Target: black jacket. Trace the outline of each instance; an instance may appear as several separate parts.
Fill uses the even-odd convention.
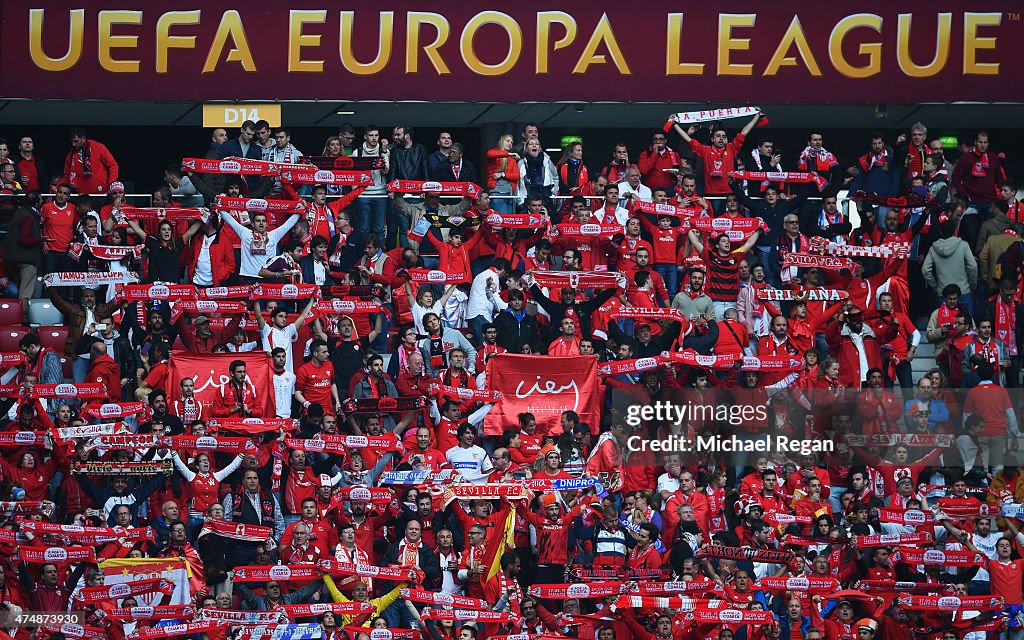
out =
[[[580,336],[590,336],[590,315],[609,300],[616,292],[616,288],[607,288],[590,300],[582,302],[576,302],[573,306],[582,326],[576,328]],[[534,299],[548,314],[551,320],[549,342],[557,338],[560,334],[560,325],[568,306],[548,298],[535,283],[530,289]],[[546,351],[547,344],[543,345]]]
[[[480,185],[478,173],[474,165],[464,158],[461,163],[459,176],[456,178],[450,162],[445,160],[438,164],[433,171],[432,179],[441,182],[471,182]]]
[[[768,205],[764,200],[754,200],[750,198],[743,192],[738,183],[734,182],[731,186],[734,194],[738,197],[741,203],[749,210],[751,215],[762,218],[769,228],[767,232],[760,235],[757,241],[757,246],[772,246],[776,245],[783,230],[783,220],[786,215],[799,209],[802,203],[806,200],[806,196],[802,195],[783,200],[779,200],[773,205]]]
[[[415,143],[407,149],[394,146],[390,146],[390,165],[388,179],[393,180],[397,179],[416,180],[427,180],[430,174],[427,165],[428,152],[423,145]]]
[[[303,283],[315,283],[314,266],[312,255],[307,255],[300,259],[298,264],[302,273]],[[332,286],[336,283],[330,274],[330,265],[325,263],[325,279],[324,286]]]
[[[497,329],[497,344],[509,351],[516,351],[516,347],[520,340],[530,343],[536,347],[539,338],[537,324],[535,317],[529,314],[525,314],[522,321],[517,321],[511,310],[507,308],[495,316],[493,322]]]

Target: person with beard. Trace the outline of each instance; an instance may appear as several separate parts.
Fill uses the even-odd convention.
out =
[[[88,359],[83,354],[88,354],[89,344],[78,344],[83,337],[95,332],[98,318],[111,316],[122,304],[117,302],[97,303],[96,290],[86,289],[81,290],[81,300],[76,304],[63,299],[56,287],[47,287],[47,294],[54,306],[64,317],[63,324],[69,328],[65,344],[65,354],[72,357],[74,381],[82,382],[89,367]]]
[[[889,322],[880,322],[870,328],[864,321],[863,311],[856,307],[851,306],[828,325],[826,335],[830,353],[836,357],[840,364],[841,380],[847,388],[858,389],[867,378],[871,370],[881,371],[881,345],[891,341],[899,329],[900,323],[898,317],[890,317]]]

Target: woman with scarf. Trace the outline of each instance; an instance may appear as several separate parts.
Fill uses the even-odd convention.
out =
[[[128,226],[141,240],[145,244],[147,255],[147,275],[144,282],[149,283],[157,282],[176,283],[180,281],[180,268],[179,264],[180,254],[189,243],[192,237],[205,226],[201,221],[195,221],[180,239],[174,237],[174,224],[168,220],[164,220],[159,223],[156,236],[147,233],[135,220],[126,219]]]
[[[563,151],[562,155],[557,164],[559,179],[559,195],[569,195],[572,190],[589,182],[589,172],[583,161],[583,149],[581,141],[570,142]]]
[[[525,200],[534,195],[538,195],[543,198],[544,204],[548,211],[557,211],[553,202],[554,196],[558,195],[559,187],[558,169],[547,154],[543,152],[539,140],[531,139],[525,144],[523,157],[519,162],[520,179],[517,192],[518,197]]]
[[[520,173],[519,156],[512,151],[513,136],[509,134],[504,134],[499,137],[496,147],[487,151],[487,188],[492,198],[491,204],[495,211],[504,214],[512,213],[515,205],[513,198],[516,186],[520,180]]]

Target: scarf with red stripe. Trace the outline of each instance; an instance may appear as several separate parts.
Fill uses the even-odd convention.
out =
[[[976,565],[986,565],[987,558],[983,553],[966,551],[955,551],[935,549],[918,549],[898,548],[891,557],[892,563],[904,563],[929,566],[968,567]]]
[[[421,268],[407,269],[410,280],[414,282],[436,284],[455,284],[468,283],[472,281],[468,274],[462,273],[449,273],[438,270],[432,270]]]
[[[283,184],[315,184],[349,186],[369,186],[373,184],[373,179],[370,171],[349,171],[326,169],[317,169],[316,167],[297,165],[279,172],[278,177]]]
[[[551,288],[561,288],[566,287],[576,289],[584,289],[595,288],[602,289],[617,286],[621,275],[617,272],[597,271],[533,271],[529,272],[537,286]]]
[[[152,207],[136,207],[124,205],[119,211],[126,219],[137,220],[149,220],[178,222],[182,221],[187,222],[199,219],[205,221],[209,215],[209,211],[203,208],[195,207],[172,207],[168,208]]]
[[[220,173],[242,175],[275,175],[278,171],[278,165],[272,162],[236,157],[231,157],[221,160],[185,157],[182,161],[182,170],[187,172],[200,173]]]
[[[889,161],[889,153],[887,148],[883,148],[880,152],[870,152],[858,158],[858,164],[865,173],[875,167],[887,168]]]
[[[776,171],[778,172],[752,171],[736,171],[732,173],[734,178],[755,181],[761,181],[765,183],[777,182],[782,183],[814,183],[817,187],[819,191],[823,191],[828,185],[828,180],[814,173],[808,172]]]
[[[829,256],[824,256],[802,253],[790,252],[785,255],[782,264],[783,267],[792,267],[803,268],[816,267],[832,271],[840,271],[844,269],[853,271],[854,263],[852,259]]]
[[[826,172],[838,165],[838,160],[835,155],[823,148],[815,149],[808,145],[800,154],[798,162],[798,168],[805,171]]]
[[[78,601],[84,604],[97,604],[112,599],[123,599],[127,597],[157,592],[168,595],[173,591],[174,583],[163,578],[151,578],[125,583],[82,588],[78,593]]]
[[[456,195],[475,199],[479,195],[481,188],[476,184],[469,182],[448,182],[405,180],[394,180],[387,185],[389,192],[398,193],[439,193],[443,195]]]
[[[305,202],[301,200],[268,200],[260,198],[230,197],[219,194],[214,201],[215,208],[235,211],[244,211],[252,213],[302,213],[306,208]]]
[[[995,595],[977,596],[926,596],[914,595],[912,596],[902,596],[897,599],[899,605],[904,609],[918,611],[960,611],[964,610],[987,611],[1001,611],[1004,605],[1003,598]]]

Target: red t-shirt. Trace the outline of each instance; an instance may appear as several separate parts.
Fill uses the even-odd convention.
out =
[[[334,379],[334,371],[332,363],[328,362],[318,366],[311,361],[302,365],[296,373],[295,389],[302,392],[305,399],[311,403],[318,403],[328,411],[332,406],[331,389]]]
[[[1004,599],[1006,605],[1022,605],[1022,579],[1024,579],[1024,560],[1018,559],[1005,564],[998,561],[990,559],[987,566],[990,576],[991,593],[1000,594]]]
[[[1011,406],[1007,392],[999,385],[989,382],[977,385],[967,393],[963,409],[964,413],[979,414],[984,417],[984,425],[980,436],[987,437],[1005,437],[1007,433],[1007,427],[1006,410],[1011,408]]]
[[[721,195],[731,193],[728,177],[728,173],[735,170],[735,159],[742,147],[745,140],[745,134],[739,133],[722,149],[718,149],[691,139],[689,145],[694,154],[702,159],[704,167],[705,193],[709,195]]]
[[[43,205],[41,212],[43,234],[53,240],[48,246],[49,251],[66,252],[73,238],[76,219],[74,207],[68,202],[62,209],[51,201]]]

